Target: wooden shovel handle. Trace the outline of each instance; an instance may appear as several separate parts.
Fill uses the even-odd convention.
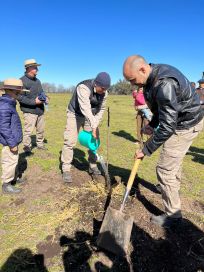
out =
[[[129,191],[131,190],[132,186],[133,183],[138,169],[139,165],[141,161],[141,159],[136,159],[135,161],[132,169],[131,172],[127,185],[126,189]]]

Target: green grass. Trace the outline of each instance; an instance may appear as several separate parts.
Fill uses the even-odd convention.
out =
[[[134,137],[136,133],[135,120],[135,113],[131,96],[109,96],[108,105],[110,108],[110,139],[109,162],[116,170],[120,172],[124,169],[131,169],[133,162],[133,158],[136,147],[133,142],[122,137],[113,134],[123,130],[129,138]],[[46,113],[46,122],[45,137],[48,141],[47,146],[49,150],[48,155],[44,156],[42,151],[35,150],[35,156],[29,158],[29,165],[36,164],[40,166],[43,170],[48,171],[52,169],[59,170],[59,158],[63,143],[63,135],[66,122],[66,110],[68,102],[70,98],[70,94],[50,94],[51,99],[49,109]],[[203,152],[200,156],[201,163],[193,161],[193,155],[191,151],[185,158],[183,165],[183,170],[185,177],[185,182],[182,184],[181,189],[185,194],[194,198],[201,198],[200,193],[204,188],[204,177],[203,164],[204,160]],[[139,175],[144,179],[151,182],[156,183],[155,167],[159,153],[159,150],[150,157],[146,157],[139,170]],[[101,146],[99,151],[106,159],[107,145],[107,114],[106,112],[100,127]],[[193,147],[203,150],[204,142],[204,133],[203,131],[194,142]],[[86,154],[86,149],[77,144],[76,148],[83,150]]]
[[[110,164],[114,166],[116,170],[120,171],[120,169],[131,169],[133,162],[133,158],[136,147],[133,142],[123,137],[120,137],[114,134],[120,131],[127,135],[127,138],[135,138],[136,134],[135,119],[135,113],[131,96],[109,96],[108,105],[110,108],[110,141],[109,160]],[[48,171],[52,169],[59,170],[59,158],[63,143],[63,135],[66,122],[66,110],[68,102],[70,98],[70,94],[52,94],[49,109],[46,113],[46,122],[45,137],[48,141],[47,146],[49,150],[45,157],[42,151],[35,150],[35,156],[29,158],[29,165],[36,164],[40,166],[43,170]],[[196,197],[198,196],[200,191],[204,188],[203,182],[204,178],[203,163],[204,159],[202,153],[200,156],[200,162],[194,162],[192,151],[185,158],[183,165],[183,170],[185,177],[185,182],[182,186],[182,189],[189,195]],[[150,182],[156,183],[155,167],[159,153],[159,150],[150,157],[146,157],[139,170],[140,176]],[[101,144],[99,152],[106,158],[107,146],[107,111],[100,126],[100,132]],[[192,146],[202,150],[204,145],[204,133],[203,131],[194,142]],[[83,150],[86,154],[86,149],[77,144],[76,148]]]
[[[69,192],[74,199],[73,204],[66,209],[64,209],[68,192],[63,192],[60,200],[58,201],[46,196],[42,198],[33,200],[32,204],[36,209],[31,211],[23,204],[18,206],[13,210],[11,203],[16,197],[2,195],[0,199],[0,206],[3,207],[0,213],[0,256],[0,267],[11,253],[17,248],[26,247],[35,252],[37,243],[53,232],[65,219],[70,218],[70,226],[76,226],[80,221],[80,215],[78,212],[78,203],[76,197],[78,191],[73,190]],[[128,139],[136,138],[135,113],[131,96],[110,96],[108,100],[108,105],[110,108],[110,140],[109,161],[111,174],[117,176],[122,174],[127,178],[133,165],[136,146]],[[70,94],[50,94],[51,99],[49,109],[46,113],[46,122],[45,137],[47,140],[47,146],[49,151],[45,154],[41,151],[34,149],[34,156],[27,158],[29,169],[38,164],[43,171],[49,172],[54,170],[60,173],[59,166],[59,157],[63,144],[63,135],[66,122],[66,110],[68,102],[70,98]],[[183,171],[184,177],[181,186],[182,195],[192,200],[196,200],[203,203],[204,183],[204,157],[203,153],[204,147],[204,132],[202,132],[192,145],[199,152],[199,156],[195,151],[191,152],[185,157],[183,165]],[[155,168],[159,154],[159,150],[150,157],[145,158],[139,168],[139,176],[145,180],[155,184],[157,183]],[[107,113],[106,111],[103,120],[100,126],[100,132],[101,144],[99,152],[106,160],[107,148]],[[60,256],[58,256],[49,271],[61,271]],[[85,184],[84,190],[95,192],[94,186]],[[75,147],[85,152],[87,158],[86,149],[78,144]],[[118,131],[123,131],[122,135],[126,135],[126,138],[117,136]],[[199,158],[199,161],[195,161],[195,157]],[[20,150],[23,150],[21,144]],[[41,212],[38,211],[42,208]]]

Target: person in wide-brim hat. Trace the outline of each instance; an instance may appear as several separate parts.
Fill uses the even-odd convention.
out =
[[[18,164],[18,157],[19,159],[18,150],[18,145],[21,143],[23,135],[22,134],[22,128],[20,119],[18,114],[16,110],[16,100],[18,96],[22,92],[28,90],[24,90],[22,80],[13,78],[8,79],[4,80],[3,84],[0,88],[0,90],[4,90],[5,94],[0,97],[0,144],[3,145],[1,157],[2,175],[1,177],[2,181],[2,193],[13,194],[20,193],[20,189],[13,186],[15,182],[17,183],[21,183],[25,180],[17,178],[16,167]]]
[[[5,90],[10,90],[22,92],[29,92],[29,90],[24,89],[23,86],[22,80],[13,78],[9,78],[9,79],[4,80],[3,84],[0,88],[0,90],[7,91]]]
[[[31,154],[32,145],[31,136],[33,132],[34,128],[36,128],[36,141],[37,149],[43,150],[45,151],[47,149],[44,144],[44,132],[45,128],[44,111],[44,103],[47,102],[47,98],[44,94],[44,98],[42,101],[42,93],[44,93],[41,82],[37,77],[38,71],[40,64],[33,58],[24,60],[25,75],[20,78],[22,80],[24,87],[30,90],[29,96],[26,93],[18,96],[18,100],[20,104],[20,108],[23,113],[24,119],[24,132],[23,143],[24,147],[23,148],[26,154],[29,155]]]
[[[38,64],[36,60],[34,59],[29,59],[25,60],[24,64],[25,68],[31,67],[34,66],[34,67],[41,66],[41,64]]]

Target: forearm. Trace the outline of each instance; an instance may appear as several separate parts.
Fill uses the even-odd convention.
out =
[[[160,147],[166,141],[172,136],[175,131],[177,126],[178,112],[178,107],[176,93],[176,88],[173,80],[170,79],[163,82],[162,82],[161,86],[158,87],[157,96],[154,101],[157,101],[158,109],[158,111],[157,118],[154,114],[154,120],[148,125],[152,126],[153,121],[154,123],[155,121],[154,126],[155,129],[158,125],[158,129],[154,131],[152,138],[146,143],[143,149],[143,153],[147,154],[145,155],[150,155]],[[157,119],[158,117],[158,123],[156,127],[155,126],[157,122],[155,122]]]
[[[97,127],[101,121],[103,117],[103,115],[105,111],[107,98],[108,94],[106,92],[106,94],[100,108],[100,111],[95,115],[96,121],[98,123]]]

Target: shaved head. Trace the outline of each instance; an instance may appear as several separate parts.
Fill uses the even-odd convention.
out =
[[[142,56],[138,55],[131,55],[133,56],[129,56],[125,61],[123,67],[123,73],[125,78],[133,85],[143,86],[145,84],[151,70],[151,68],[150,66]]]
[[[131,68],[129,69],[138,68],[142,65],[140,64],[147,64],[147,63],[143,57],[139,55],[132,55],[134,56],[130,56],[125,60],[124,64],[123,69],[126,68]]]

